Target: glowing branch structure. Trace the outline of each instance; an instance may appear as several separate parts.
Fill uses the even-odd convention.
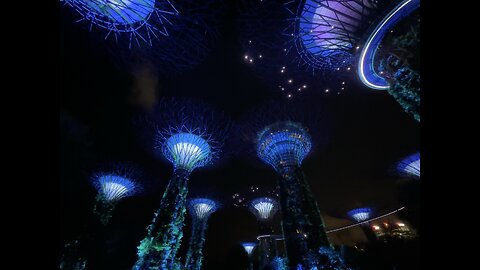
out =
[[[160,206],[147,230],[147,236],[142,240],[138,249],[138,259],[133,269],[172,269],[177,262],[176,255],[180,246],[183,235],[182,231],[186,209],[188,188],[187,182],[192,171],[197,168],[206,166],[218,159],[230,126],[229,121],[220,114],[212,110],[205,104],[186,99],[167,99],[161,101],[150,115],[146,117],[145,122],[149,123],[146,131],[148,144],[155,154],[170,162],[173,166],[173,175],[168,184],[160,203]]]
[[[300,167],[303,160],[309,152],[311,148],[311,139],[305,128],[299,123],[288,121],[283,121],[269,125],[259,132],[257,139],[257,154],[263,161],[273,167],[277,173],[281,176],[279,182],[281,207],[283,216],[283,220],[282,224],[286,242],[287,253],[290,267],[295,268],[301,265],[308,268],[310,264],[302,254],[306,254],[323,246],[330,246],[329,242],[324,229],[324,225],[317,205],[309,189],[308,184]]]
[[[348,216],[357,222],[361,222],[370,219],[372,213],[372,209],[370,208],[357,208],[349,211],[347,212]]]
[[[261,197],[253,200],[249,203],[249,209],[257,218],[260,224],[262,236],[258,238],[260,251],[259,250],[260,262],[260,268],[262,268],[269,264],[274,257],[277,256],[276,243],[275,236],[271,235],[273,232],[272,228],[268,228],[269,223],[277,211],[279,207],[277,202],[275,199],[268,197]]]
[[[249,270],[253,270],[253,263],[251,259],[251,256],[256,246],[256,243],[250,242],[242,242],[241,244],[248,256],[249,262]]]
[[[408,176],[414,179],[420,179],[420,153],[418,152],[416,153],[411,155],[405,158],[399,162],[397,164],[396,169],[399,174],[404,176]]]
[[[88,22],[90,31],[94,25],[105,31],[105,40],[112,36],[117,41],[122,35],[129,40],[129,47],[134,40],[136,44],[144,43],[152,45],[152,39],[170,35],[167,29],[172,24],[170,21],[173,16],[178,16],[179,12],[169,0],[63,0],[64,4],[67,5],[80,15],[80,19],[76,22]]]
[[[193,222],[192,223],[192,231],[190,239],[189,246],[187,253],[185,265],[185,269],[190,270],[200,270],[201,268],[203,256],[203,248],[205,241],[205,235],[207,228],[208,224],[208,220],[211,214],[215,212],[220,207],[219,203],[211,199],[205,198],[195,198],[188,201],[188,209]]]
[[[361,37],[363,31],[369,27],[369,21],[379,8],[379,1],[369,0],[317,0],[295,1],[286,2],[287,9],[296,16],[287,32],[293,37],[296,50],[302,61],[313,69],[324,70],[329,70],[340,69],[352,64],[354,59],[355,47]]]
[[[373,214],[373,209],[366,207],[362,208],[359,208],[353,209],[347,212],[347,214],[350,218],[351,219],[356,222],[361,223],[361,227],[368,240],[368,241],[372,242],[376,241],[377,237],[376,236],[372,231],[369,225],[369,221],[371,218]]]
[[[135,195],[141,192],[142,188],[137,179],[140,174],[138,169],[126,163],[118,163],[111,166],[110,170],[102,171],[93,174],[91,178],[91,182],[98,192],[94,209],[94,213],[98,215],[102,224],[106,226],[112,215],[112,212],[118,201],[123,198]]]

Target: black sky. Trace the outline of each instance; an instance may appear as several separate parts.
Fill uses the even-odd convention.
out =
[[[113,64],[103,48],[90,38],[84,29],[66,21],[61,21],[61,115],[66,115],[85,129],[85,133],[75,131],[62,133],[61,149],[62,221],[62,240],[68,240],[87,224],[95,192],[88,184],[88,174],[100,163],[113,160],[128,160],[139,164],[145,171],[154,188],[147,195],[125,199],[118,205],[111,225],[111,252],[116,259],[109,259],[112,269],[127,269],[133,265],[138,242],[144,235],[171,172],[171,166],[153,159],[137,144],[130,120],[139,105],[162,96],[186,96],[202,99],[223,110],[236,120],[249,109],[266,101],[286,98],[257,77],[242,60],[242,52],[235,29],[235,15],[231,9],[223,24],[222,37],[205,62],[178,77],[170,79],[137,77]],[[368,205],[384,211],[400,206],[397,200],[397,178],[388,174],[389,167],[400,158],[419,150],[419,125],[388,93],[370,90],[357,84],[341,95],[326,96],[321,89],[308,89],[313,98],[323,99],[331,105],[331,121],[336,124],[327,146],[313,152],[304,162],[304,169],[322,213],[333,218],[326,218],[327,227],[333,228],[347,222],[335,218],[342,218],[346,209]],[[247,210],[227,208],[215,213],[211,219],[205,250],[205,269],[245,269],[246,257],[237,241],[252,239],[258,232],[255,219]],[[190,181],[193,186],[214,186],[228,195],[251,185],[273,185],[276,179],[274,172],[256,160],[248,160],[244,157],[232,158],[213,170],[200,170],[193,173]],[[135,103],[135,97],[140,92],[148,97]]]

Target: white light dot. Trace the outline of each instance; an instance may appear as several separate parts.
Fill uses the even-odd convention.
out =
[[[249,62],[252,63],[253,61],[253,59],[250,59]]]
[[[251,39],[250,41],[249,39],[249,43],[252,43]]]
[[[262,55],[259,55],[259,58],[262,58]]]
[[[291,98],[293,96],[290,94],[288,94],[288,98]]]
[[[342,82],[342,84],[345,84],[345,82]]]
[[[306,88],[307,86],[308,85],[303,85],[303,88]]]
[[[337,68],[337,70],[340,70],[340,68]]]
[[[348,67],[347,70],[350,70],[352,68]]]
[[[357,46],[356,49],[359,49],[360,47],[361,46]]]
[[[326,89],[325,92],[329,92],[329,89]]]
[[[247,59],[248,59],[248,55],[245,55],[244,58]]]
[[[284,73],[284,70],[281,70],[281,73]]]

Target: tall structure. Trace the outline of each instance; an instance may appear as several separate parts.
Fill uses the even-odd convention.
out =
[[[249,204],[249,209],[256,217],[260,225],[260,229],[261,235],[256,238],[259,240],[259,246],[260,250],[259,254],[260,258],[260,269],[262,269],[266,266],[269,265],[274,257],[278,256],[276,246],[276,240],[277,236],[273,235],[273,231],[271,227],[271,220],[275,214],[278,210],[278,204],[276,200],[272,198],[268,197],[262,197],[252,200]]]
[[[249,264],[249,270],[253,270],[253,263],[251,257],[252,254],[254,249],[256,246],[256,244],[252,242],[242,242],[241,244],[248,256]]]
[[[92,185],[95,187],[98,193],[96,197],[96,202],[94,208],[94,213],[99,216],[100,221],[103,225],[107,225],[112,215],[112,212],[118,202],[123,198],[137,194],[142,191],[142,188],[138,181],[138,178],[140,174],[138,169],[126,163],[117,163],[110,166],[109,170],[97,172],[92,175],[91,180]]]
[[[205,235],[207,228],[208,224],[208,220],[211,214],[217,210],[220,206],[218,202],[208,198],[195,198],[189,200],[188,205],[188,210],[190,215],[192,219],[192,230],[188,249],[186,258],[185,267],[186,270],[200,270],[201,268],[203,256],[203,248],[205,241]]]
[[[373,211],[371,208],[363,207],[365,208],[359,208],[353,209],[347,212],[347,214],[350,218],[351,219],[361,224],[362,229],[366,236],[369,242],[373,242],[377,239],[375,235],[372,231],[368,222],[368,220],[372,217]]]
[[[186,199],[188,191],[188,180],[191,173],[196,168],[205,166],[218,159],[230,126],[229,121],[220,114],[212,110],[205,104],[186,99],[166,99],[161,100],[153,112],[137,124],[151,123],[147,127],[146,133],[147,141],[156,154],[171,162],[173,166],[173,175],[169,182],[161,200],[159,209],[155,213],[153,221],[147,228],[147,235],[141,242],[138,248],[138,259],[133,269],[172,269],[183,236],[182,229],[184,225],[184,217],[186,210]]]
[[[312,146],[311,138],[306,129],[299,123],[288,121],[280,121],[267,126],[257,134],[257,153],[261,160],[270,165],[280,177],[278,183],[280,190],[280,203],[282,211],[282,224],[284,233],[289,264],[291,268],[303,267],[308,269],[319,266],[318,256],[314,261],[305,255],[310,254],[318,254],[318,249],[323,246],[330,246],[318,206],[312,195],[307,181],[301,168],[302,161],[310,151]]]
[[[418,152],[413,154],[406,157],[396,164],[396,169],[397,171],[400,175],[409,177],[413,179],[420,179],[420,152]]]

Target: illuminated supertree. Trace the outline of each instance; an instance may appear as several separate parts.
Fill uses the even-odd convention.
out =
[[[301,102],[295,103],[291,101],[270,106],[254,111],[249,119],[257,122],[252,124],[247,121],[246,125],[251,129],[249,138],[254,140],[257,156],[265,163],[271,166],[279,176],[278,183],[280,198],[280,206],[282,214],[282,224],[289,266],[293,269],[300,267],[311,269],[320,265],[321,257],[318,251],[321,246],[330,247],[319,208],[310,190],[309,185],[301,168],[302,162],[312,149],[312,138],[310,133],[315,134],[314,128],[323,129],[318,120],[324,114],[322,104],[316,103]],[[313,122],[308,124],[313,128],[307,129],[304,123]],[[326,136],[321,139],[325,140]],[[309,120],[309,116],[313,118]]]
[[[123,198],[135,195],[142,191],[142,188],[138,181],[138,178],[140,174],[138,169],[126,163],[117,163],[112,165],[110,170],[106,170],[94,173],[91,178],[91,183],[96,189],[98,193],[96,197],[96,201],[93,212],[99,217],[102,224],[106,226],[112,215],[112,212],[118,202]]]
[[[248,270],[253,270],[253,263],[251,257],[252,254],[255,247],[256,247],[256,243],[250,242],[242,242],[241,244],[248,256],[249,264]]]
[[[396,165],[396,169],[399,174],[403,176],[407,176],[413,179],[420,179],[420,152],[417,152],[403,159],[399,162]]]
[[[217,0],[194,1],[189,0],[65,0],[63,2],[65,7],[64,14],[66,25],[74,21],[87,23],[82,25],[90,31],[95,43],[99,43],[107,52],[114,63],[121,68],[133,73],[132,68],[141,65],[151,65],[155,67],[155,74],[162,76],[168,76],[177,75],[201,63],[215,46],[219,36],[220,21],[225,9],[225,1]]]
[[[270,197],[262,197],[252,200],[249,204],[249,210],[255,215],[257,219],[260,224],[261,230],[261,235],[256,238],[259,240],[259,246],[260,250],[259,254],[260,258],[260,269],[271,263],[271,260],[278,255],[276,247],[276,236],[272,235],[273,231],[269,225],[271,220],[275,214],[278,210],[279,206],[276,200]]]
[[[208,198],[195,198],[189,200],[188,205],[188,210],[192,219],[192,230],[185,265],[186,270],[200,270],[201,268],[203,256],[203,248],[205,241],[205,235],[208,224],[208,220],[211,214],[217,210],[221,205],[217,202]]]
[[[365,36],[365,43],[363,46],[358,58],[358,74],[360,79],[365,86],[375,90],[387,90],[404,109],[407,113],[412,114],[416,120],[420,122],[420,76],[419,72],[420,24],[420,15],[419,10],[420,4],[420,0],[404,0],[400,1],[396,1],[389,7],[389,11],[386,15],[375,22],[370,30]]]
[[[242,57],[247,64],[269,82],[271,86],[286,94],[286,98],[292,98],[312,89],[319,89],[327,95],[343,93],[349,83],[355,79],[353,64],[354,56],[363,33],[377,13],[381,11],[384,1],[364,0],[297,0],[275,1],[246,1],[241,1],[239,16],[240,20],[239,32],[244,50]]]
[[[152,113],[137,123],[141,125],[146,123],[146,137],[141,140],[148,144],[155,154],[171,162],[173,166],[173,175],[169,182],[161,200],[159,209],[155,213],[153,221],[147,228],[147,235],[141,242],[138,248],[138,259],[134,267],[136,269],[172,269],[183,235],[182,231],[186,209],[186,199],[188,191],[187,182],[192,171],[197,168],[206,166],[218,159],[230,126],[230,122],[220,114],[213,111],[205,104],[186,99],[170,99],[166,98],[160,101]]]
[[[362,208],[356,208],[351,210],[347,212],[348,217],[354,221],[361,223],[362,230],[363,230],[368,240],[372,242],[376,240],[376,236],[375,235],[370,228],[368,220],[372,218],[373,212],[373,208],[364,207]]]

